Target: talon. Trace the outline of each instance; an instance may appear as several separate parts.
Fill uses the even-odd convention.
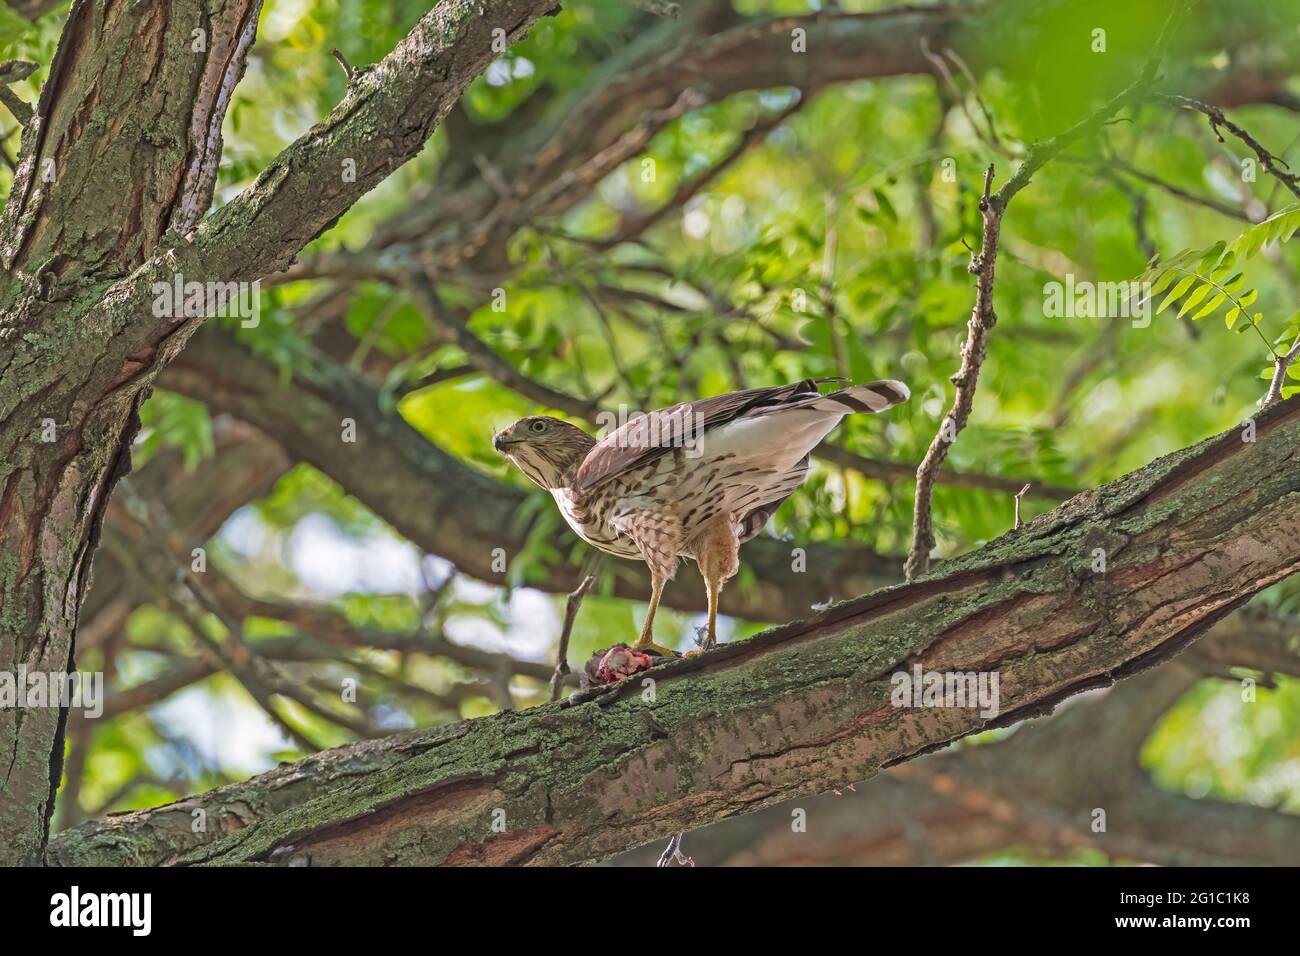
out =
[[[655,643],[651,640],[645,638],[641,638],[631,645],[632,649],[649,653],[660,657],[673,658],[678,656],[674,650]]]
[[[687,652],[688,655],[692,653],[701,653],[705,651],[710,650],[717,646],[716,634],[711,626],[701,626],[696,629],[696,634],[695,641],[698,649],[692,652]]]

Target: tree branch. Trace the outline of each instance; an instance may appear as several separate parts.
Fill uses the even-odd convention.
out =
[[[1167,708],[1195,683],[1195,673],[1181,665],[1181,659],[1123,682],[1106,693],[1078,699],[1045,722],[1029,722],[1004,740],[983,746],[952,748],[897,767],[849,791],[802,798],[745,817],[728,819],[691,834],[691,851],[706,866],[872,866],[961,864],[997,852],[1014,852],[1051,860],[1080,847],[1102,852],[1112,860],[1170,865],[1284,865],[1300,853],[1300,816],[1223,800],[1189,798],[1160,790],[1138,765],[1138,750]],[[648,847],[616,857],[616,865],[647,866],[655,861]],[[796,806],[810,821],[806,832],[792,833],[789,820]],[[1219,625],[1193,648],[1217,644]],[[1105,829],[1093,829],[1098,807],[1106,811]]]
[[[1145,670],[1174,655],[1252,594],[1300,570],[1300,471],[1300,400],[1292,399],[1260,412],[1253,443],[1234,429],[1083,495],[918,582],[866,595],[818,615],[556,704],[464,723],[387,742],[341,749],[172,807],[123,815],[61,836],[50,856],[58,862],[312,863],[570,863],[591,860],[720,818],[856,781],[972,733],[1049,712],[1062,699]],[[976,708],[891,706],[893,674],[918,665],[927,671],[1000,674],[999,712],[983,718]],[[311,779],[292,800],[231,834],[190,832],[189,811],[198,805],[220,814],[239,793],[261,803],[289,780]],[[354,770],[340,787],[339,767]]]
[[[517,42],[537,19],[556,9],[554,0],[501,0],[486,7],[463,0],[441,0],[382,61],[354,76],[344,100],[323,121],[284,150],[245,192],[216,212],[199,227],[193,241],[203,279],[254,280],[287,267],[303,246],[326,230],[363,195],[417,154],[468,84],[497,56],[497,31],[503,31],[505,44]]]
[[[994,276],[1003,215],[1010,201],[1044,164],[1080,139],[1096,133],[1120,110],[1138,101],[1154,83],[1156,67],[1182,4],[1172,12],[1156,45],[1156,51],[1140,78],[1092,114],[1049,141],[1033,144],[1014,173],[995,194],[991,192],[994,166],[986,168],[980,209],[984,225],[978,252],[972,252],[968,271],[976,277],[976,297],[961,354],[961,365],[951,379],[955,386],[954,400],[917,470],[912,541],[904,572],[909,582],[929,569],[931,552],[935,544],[931,517],[933,490],[939,470],[972,411],[979,373],[987,351],[987,338],[997,319],[993,300]]]
[[[1212,130],[1220,143],[1225,142],[1221,130],[1225,129],[1253,151],[1264,169],[1295,196],[1300,199],[1300,176],[1289,172],[1284,161],[1275,156],[1265,148],[1248,132],[1237,124],[1228,119],[1221,108],[1184,96],[1168,94],[1157,94],[1154,98],[1166,104],[1202,113],[1208,118]]]

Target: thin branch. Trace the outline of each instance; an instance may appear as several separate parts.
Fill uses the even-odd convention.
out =
[[[988,138],[995,148],[1001,149],[1001,143],[998,137],[992,115],[979,93],[977,80],[966,62],[952,48],[946,47],[943,53],[956,64],[965,77],[970,89],[971,94],[984,117],[988,127]]]
[[[807,97],[800,96],[793,104],[773,115],[762,117],[742,133],[735,145],[705,172],[680,185],[670,199],[653,210],[622,223],[617,232],[606,238],[588,242],[592,247],[599,250],[609,249],[641,235],[673,211],[682,208],[711,183],[715,181],[753,147],[807,104]]]
[[[1014,516],[1014,528],[1018,529],[1022,526],[1021,509],[1021,504],[1023,496],[1030,490],[1031,485],[1027,484],[1014,496],[1015,507]]]
[[[972,410],[979,372],[986,354],[988,335],[997,320],[993,302],[994,270],[1003,215],[1010,201],[1042,166],[1079,139],[1096,133],[1121,109],[1140,100],[1155,81],[1158,65],[1175,23],[1184,6],[1180,3],[1168,17],[1152,56],[1138,79],[1097,111],[1049,141],[1033,145],[1012,177],[995,194],[991,192],[994,166],[986,168],[980,208],[984,223],[979,251],[973,253],[967,270],[977,277],[976,299],[970,319],[960,367],[951,379],[956,388],[954,400],[917,471],[917,483],[914,508],[912,543],[904,568],[908,581],[928,571],[934,540],[931,509],[936,475]]]
[[[1080,489],[1043,481],[975,472],[959,471],[945,465],[937,472],[936,483],[952,487],[985,490],[1003,493],[1014,493],[1028,483],[1030,495],[1047,499],[1060,501],[1077,495]],[[815,448],[814,456],[826,462],[854,470],[864,477],[890,482],[914,480],[917,469],[906,463],[860,455],[837,444],[826,442]]]
[[[63,863],[123,859],[225,864],[284,862],[290,846],[314,865],[388,863],[533,865],[581,863],[779,801],[837,787],[918,757],[961,737],[1041,716],[1066,699],[1150,669],[1185,649],[1236,605],[1300,569],[1294,454],[1300,443],[1300,401],[1292,399],[1260,413],[1258,442],[1243,443],[1236,428],[1150,464],[1036,521],[1033,534],[1004,535],[927,582],[874,593],[705,655],[662,663],[653,672],[662,706],[647,710],[637,680],[600,688],[573,700],[332,751],[181,806],[137,812],[72,831],[52,845],[51,858]],[[995,669],[1016,678],[1003,684],[995,715],[970,707],[890,707],[892,674],[917,664],[930,671]],[[165,826],[195,805],[223,808],[249,790],[275,799],[239,828]],[[1106,574],[1081,573],[1078,555],[1099,540],[1114,541]],[[484,825],[484,807],[499,804],[513,823],[505,834]],[[1249,546],[1252,561],[1214,562],[1214,556]],[[1062,755],[1061,740],[1046,740],[1041,753]],[[1211,495],[1215,483],[1234,488],[1232,496]]]
[[[1300,175],[1289,172],[1285,161],[1274,155],[1264,147],[1247,131],[1229,119],[1221,108],[1183,95],[1160,93],[1153,95],[1153,99],[1177,107],[1199,112],[1208,117],[1212,129],[1219,141],[1225,142],[1221,130],[1226,130],[1250,148],[1258,158],[1262,167],[1296,197],[1300,199]]]
[[[589,419],[599,410],[595,403],[548,387],[524,375],[471,332],[463,319],[452,314],[442,301],[433,282],[423,271],[413,270],[400,276],[397,280],[428,320],[435,338],[461,348],[470,364],[490,377],[539,404],[561,410],[567,414]]]
[[[349,62],[341,51],[337,48],[333,48],[331,53],[342,69],[349,84],[353,82],[357,70]]]
[[[1210,197],[1198,195],[1137,168],[1118,157],[1111,156],[1105,160],[1106,167],[1159,188],[1177,198],[1212,210],[1227,217],[1250,223],[1256,221],[1243,210]]]
[[[966,97],[944,59],[931,50],[928,37],[923,34],[920,40],[920,47],[923,55],[943,79],[949,89],[952,98],[958,105],[977,138],[999,153],[1012,158],[1010,151],[998,141],[991,117],[977,91],[973,94],[988,121],[989,127],[987,134],[981,127],[969,109]],[[974,91],[974,79],[965,63],[948,50],[971,83]]]
[[[930,553],[935,543],[931,515],[934,483],[951,446],[965,425],[972,410],[979,372],[987,351],[987,336],[997,320],[993,304],[994,271],[1004,205],[997,203],[991,192],[994,167],[991,163],[985,171],[980,209],[984,220],[983,235],[979,251],[971,256],[969,271],[977,276],[976,299],[968,325],[968,335],[961,354],[961,365],[951,379],[956,388],[953,404],[945,416],[917,471],[912,540],[912,545],[904,566],[905,576],[909,581],[929,570]]]
[[[849,371],[845,347],[837,328],[837,311],[834,288],[838,243],[839,193],[831,190],[825,198],[825,227],[820,292],[827,330],[836,366],[836,374],[847,380]]]
[[[565,678],[570,672],[567,656],[571,634],[582,600],[595,581],[594,575],[587,575],[573,592],[567,598],[564,618],[559,643],[555,668],[550,685],[550,700],[555,701],[559,699]]]

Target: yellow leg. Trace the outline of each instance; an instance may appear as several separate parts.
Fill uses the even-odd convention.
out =
[[[720,592],[724,583],[738,571],[738,545],[732,520],[729,515],[720,515],[714,519],[694,543],[694,554],[706,587],[708,598],[708,619],[706,639],[702,650],[710,649],[717,644],[717,617]],[[701,651],[692,651],[688,656]]]
[[[703,650],[709,650],[717,644],[717,636],[716,632],[719,597],[722,584],[721,580],[706,580],[706,586],[708,594],[708,619],[706,639]]]
[[[713,648],[717,643],[717,620],[719,596],[723,581],[706,575],[705,581],[708,598],[708,617],[706,637],[702,648],[685,651],[684,656],[689,657],[702,653]]]
[[[671,649],[655,644],[653,640],[653,621],[664,588],[666,584],[666,578],[652,572],[652,593],[648,606],[646,618],[639,638],[633,646],[639,650],[649,650],[661,656],[671,657],[675,655]]]

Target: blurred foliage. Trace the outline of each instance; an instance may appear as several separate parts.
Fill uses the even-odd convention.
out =
[[[1280,678],[1278,688],[1250,687],[1222,681],[1202,682],[1165,715],[1144,748],[1142,759],[1160,785],[1196,798],[1213,797],[1300,813],[1300,681]]]

